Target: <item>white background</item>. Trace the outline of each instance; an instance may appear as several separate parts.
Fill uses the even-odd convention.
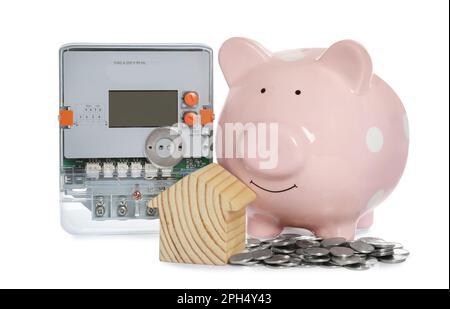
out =
[[[0,8],[0,129],[1,139],[0,156],[1,190],[0,211],[0,287],[80,287],[99,288],[116,287],[199,288],[309,288],[316,287],[339,288],[366,288],[449,287],[449,92],[448,1],[383,1],[261,1],[186,1],[92,1],[40,1],[4,1]],[[106,42],[139,43],[200,42],[210,45],[216,53],[223,41],[232,36],[244,36],[257,40],[273,51],[304,47],[326,47],[336,41],[347,38],[360,41],[371,53],[375,72],[388,82],[400,96],[409,115],[410,129],[410,155],[403,178],[395,191],[376,211],[375,225],[369,234],[401,242],[412,252],[409,261],[398,265],[380,265],[366,272],[322,269],[299,269],[277,270],[262,268],[220,267],[165,264],[158,261],[158,237],[145,235],[136,236],[75,237],[65,233],[59,225],[58,154],[58,47],[67,42]],[[217,115],[221,109],[227,93],[227,87],[215,58],[215,103]]]

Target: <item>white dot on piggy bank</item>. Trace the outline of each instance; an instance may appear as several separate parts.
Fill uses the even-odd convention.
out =
[[[403,117],[403,123],[404,133],[407,139],[409,139],[409,124],[408,119],[406,113]]]
[[[382,149],[384,140],[383,135],[383,134],[379,128],[375,127],[371,127],[367,132],[366,137],[366,143],[369,150],[369,151],[374,152],[378,152]]]
[[[384,197],[384,190],[380,189],[382,190],[379,190],[373,195],[372,196],[369,200],[367,204],[366,209],[370,209],[373,208],[379,204],[380,204]]]

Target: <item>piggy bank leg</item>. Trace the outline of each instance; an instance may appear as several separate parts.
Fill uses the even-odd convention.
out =
[[[344,223],[332,225],[325,226],[314,229],[314,231],[316,235],[324,238],[343,237],[348,240],[353,240],[355,236],[356,228],[356,222],[353,222],[349,223]]]
[[[278,220],[270,216],[258,213],[254,213],[249,215],[248,219],[247,232],[250,236],[260,238],[271,238],[276,236],[281,233],[283,228],[280,226]]]
[[[373,223],[373,218],[374,216],[373,211],[370,211],[370,212],[361,217],[358,223],[357,227],[360,229],[367,229],[371,227]]]

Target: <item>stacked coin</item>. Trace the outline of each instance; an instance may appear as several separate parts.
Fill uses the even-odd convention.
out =
[[[388,263],[400,263],[406,260],[409,253],[401,244],[393,242],[389,242],[379,238],[371,237],[363,237],[353,241],[348,241],[344,238],[340,237],[323,239],[314,235],[312,232],[306,230],[300,234],[288,233],[290,234],[282,234],[275,238],[261,241],[257,239],[251,238],[247,239],[247,247],[245,251],[230,257],[229,264],[247,266],[262,265],[273,268],[304,267],[320,266],[331,268],[344,268],[354,270],[366,270],[372,267],[379,262]]]

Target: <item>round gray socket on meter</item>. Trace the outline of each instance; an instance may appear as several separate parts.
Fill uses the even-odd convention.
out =
[[[174,166],[180,162],[183,158],[182,139],[180,134],[174,129],[170,127],[161,127],[163,128],[158,128],[152,131],[146,140],[145,147],[145,153],[147,158],[151,163],[157,167],[164,168],[170,168]]]

